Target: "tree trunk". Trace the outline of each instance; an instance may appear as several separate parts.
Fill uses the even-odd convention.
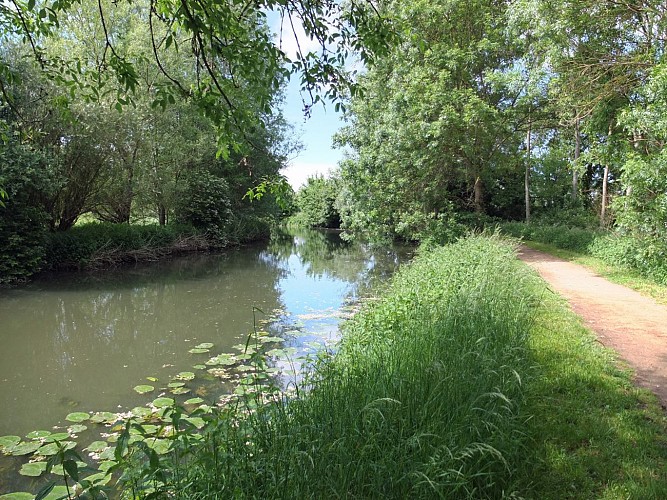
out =
[[[162,226],[166,225],[166,209],[164,205],[160,204],[158,208],[158,211],[159,225]]]
[[[602,199],[600,221],[600,225],[603,229],[606,225],[606,218],[607,196],[608,178],[609,168],[607,164],[604,167],[603,179],[602,192]]]
[[[484,209],[483,204],[483,188],[481,179],[478,175],[475,179],[474,188],[474,207],[476,213],[483,213]]]
[[[579,125],[580,125],[578,117],[575,121],[575,142],[574,161],[575,165],[573,166],[572,175],[572,189],[571,198],[574,203],[578,197],[579,185],[579,173],[577,169],[576,163],[580,157],[581,149],[581,137]]]
[[[531,136],[532,128],[531,123],[529,117],[527,136],[527,158],[525,170],[524,186],[525,190],[525,217],[526,223],[530,223],[531,214],[530,211],[530,180],[531,158]]]

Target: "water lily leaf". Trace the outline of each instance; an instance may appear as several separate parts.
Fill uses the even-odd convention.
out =
[[[106,460],[99,463],[98,470],[99,470],[103,472],[106,472],[114,466],[117,462],[113,460]]]
[[[155,390],[155,387],[150,385],[139,385],[134,387],[134,391],[140,394],[144,394]]]
[[[22,442],[12,447],[6,449],[11,455],[16,456],[20,456],[29,454],[33,453],[40,448],[41,444],[40,442]]]
[[[254,371],[256,368],[252,366],[244,365],[240,365],[242,366],[237,367],[237,371],[244,372],[250,371]]]
[[[232,365],[236,363],[236,357],[230,354],[222,354],[209,359],[205,364],[209,366],[222,365]]]
[[[206,366],[202,364],[196,364],[198,365],[194,365],[193,368],[198,370],[202,370],[206,368]]]
[[[66,486],[55,486],[47,496],[42,500],[58,500],[63,498],[67,498],[69,496],[69,492]]]
[[[195,348],[200,349],[209,349],[213,347],[215,345],[212,343],[201,343],[197,345],[196,344]]]
[[[192,398],[185,401],[184,404],[189,405],[193,405],[198,404],[203,402],[205,401],[201,398],[197,397],[193,398]]]
[[[81,424],[76,424],[69,427],[68,428],[68,432],[71,434],[78,434],[88,429],[89,428],[85,425]]]
[[[87,413],[81,412],[75,412],[68,414],[65,418],[68,422],[78,423],[89,420],[91,416]]]
[[[0,439],[0,448],[6,447],[6,448],[14,446],[18,444],[21,440],[20,436],[8,435],[6,436],[1,436]]]
[[[193,348],[188,351],[188,352],[194,354],[201,354],[210,352],[210,349],[202,348]]]
[[[198,417],[185,417],[184,420],[189,422],[193,425],[198,429],[202,429],[204,427],[205,423],[205,422],[202,418]]]
[[[115,455],[115,447],[110,447],[106,449],[101,453],[100,454],[100,458],[103,462],[101,463],[104,463],[104,461],[112,461]],[[100,464],[99,469],[102,470],[102,464]]]
[[[114,423],[118,418],[116,414],[109,412],[97,412],[90,418],[91,422],[98,423]]]
[[[145,441],[147,446],[155,451],[159,455],[165,454],[169,451],[170,447],[170,441],[165,439],[149,439]]]
[[[69,433],[54,433],[45,437],[44,440],[45,443],[50,443],[56,441],[63,441],[69,438],[70,437]]]
[[[0,495],[0,500],[33,500],[35,497],[35,495],[27,492],[14,492],[11,493]]]
[[[158,378],[154,377],[146,377],[146,379],[152,382],[157,382],[158,380]]]
[[[180,372],[175,378],[178,380],[182,380],[189,381],[194,379],[196,375],[192,372]]]
[[[146,418],[152,415],[152,411],[148,408],[144,407],[136,407],[131,410],[132,414],[137,417],[142,418]]]
[[[56,455],[59,451],[59,446],[55,443],[50,443],[42,446],[35,452],[38,454],[44,456],[51,456]],[[76,447],[76,443],[72,441],[64,441],[59,444],[66,450],[72,449]]]
[[[26,437],[30,439],[38,439],[46,437],[52,434],[51,431],[45,430],[36,430],[38,431],[33,431],[29,433],[28,433]]]
[[[170,392],[175,395],[181,395],[190,392],[190,389],[185,387],[179,387],[175,388],[172,388]]]
[[[95,441],[91,443],[84,449],[94,453],[99,453],[101,452],[108,447],[107,443],[103,441]]]
[[[85,480],[90,481],[90,483],[100,486],[104,486],[108,484],[112,478],[112,474],[107,474],[104,472],[101,472],[85,477]]]
[[[169,383],[167,387],[170,388],[175,388],[182,387],[186,384],[183,382],[171,382],[173,383]]]
[[[283,342],[284,340],[283,338],[274,336],[268,336],[266,337],[261,337],[260,336],[259,341],[263,343],[268,343],[272,342],[276,343],[279,342]]]
[[[46,470],[46,462],[28,462],[27,464],[23,464],[19,472],[22,476],[37,477],[41,476]]]
[[[174,405],[174,399],[170,398],[162,397],[154,400],[152,403],[156,408],[163,408]]]

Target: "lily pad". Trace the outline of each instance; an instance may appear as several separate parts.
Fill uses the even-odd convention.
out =
[[[0,500],[33,500],[35,497],[35,495],[27,492],[14,492],[11,493],[0,495]]]
[[[186,394],[190,392],[190,389],[185,387],[178,387],[177,388],[173,388],[170,392],[175,395],[179,395]]]
[[[108,447],[107,443],[103,441],[95,441],[91,443],[84,449],[94,453],[99,453],[101,452]]]
[[[131,412],[134,416],[142,418],[146,418],[152,415],[152,411],[148,408],[144,407],[136,407],[131,410]]]
[[[20,436],[8,435],[6,436],[1,436],[0,439],[0,448],[6,447],[5,448],[17,445],[21,440]]]
[[[190,353],[195,354],[201,354],[210,352],[210,349],[202,348],[193,348],[187,351]]]
[[[158,378],[154,377],[146,377],[146,379],[152,382],[157,382],[158,380]]]
[[[197,397],[193,398],[192,398],[185,401],[184,404],[189,405],[193,405],[198,404],[203,402],[205,401],[201,398]]]
[[[159,408],[163,408],[171,406],[174,404],[174,399],[171,398],[161,397],[156,399],[151,403],[156,407]]]
[[[33,431],[29,433],[28,433],[26,437],[30,439],[38,439],[46,437],[52,434],[51,431],[45,430],[36,430],[38,431]]]
[[[81,424],[77,424],[73,425],[68,428],[68,432],[71,434],[78,434],[88,429],[89,428],[85,425]]]
[[[206,368],[206,366],[202,364],[196,364],[198,365],[194,365],[193,368],[198,370],[202,370]]]
[[[54,487],[51,491],[43,500],[58,500],[63,498],[67,498],[70,494],[66,486],[59,485]]]
[[[89,420],[91,416],[87,413],[81,412],[75,412],[68,414],[65,418],[68,422],[78,423]]]
[[[195,346],[195,348],[200,349],[209,349],[213,347],[215,345],[212,343],[204,342],[206,343],[201,343]]]
[[[99,469],[102,470],[102,464],[105,463],[104,461],[111,461],[115,458],[115,447],[110,447],[106,449],[101,453],[100,454],[100,460],[103,461],[101,465],[100,463]]]
[[[42,446],[35,452],[38,454],[44,456],[51,456],[56,455],[60,449],[57,443],[50,443]],[[72,449],[76,447],[76,443],[72,441],[64,441],[59,444],[66,450]]]
[[[91,422],[98,423],[114,423],[118,418],[116,414],[109,412],[97,412],[90,418]]]
[[[205,422],[202,418],[198,417],[185,417],[184,420],[187,421],[193,425],[198,429],[202,429],[204,427],[205,423]]]
[[[169,383],[167,387],[171,389],[176,388],[182,387],[186,384],[183,382],[171,382],[173,383]]]
[[[144,394],[155,390],[155,387],[150,385],[139,385],[134,387],[134,391],[140,394]]]
[[[50,443],[56,441],[63,441],[69,438],[70,437],[69,433],[64,433],[60,432],[62,433],[54,433],[49,435],[44,438],[44,442],[46,443]]]
[[[272,342],[274,343],[283,342],[284,340],[283,338],[274,336],[268,336],[266,337],[261,337],[260,336],[259,341],[263,343],[268,343]]]
[[[100,463],[97,469],[103,472],[106,472],[115,465],[117,463],[113,460],[105,460]]]
[[[18,456],[27,455],[33,453],[40,448],[41,444],[40,442],[31,442],[22,442],[6,450],[13,456]]]
[[[112,479],[112,475],[104,472],[98,472],[100,473],[93,474],[84,478],[86,479],[84,480],[91,481],[89,482],[98,486],[104,486],[108,484]]]
[[[181,380],[188,381],[192,380],[195,378],[195,374],[192,372],[181,372],[175,377],[177,380]]]
[[[18,473],[24,476],[34,477],[38,477],[46,471],[47,466],[47,462],[30,462],[22,465]]]
[[[232,365],[236,363],[236,356],[229,354],[222,354],[209,359],[205,364],[209,366],[222,365]]]
[[[170,441],[165,439],[149,439],[145,441],[147,446],[155,451],[159,455],[165,454],[169,451],[170,447]]]

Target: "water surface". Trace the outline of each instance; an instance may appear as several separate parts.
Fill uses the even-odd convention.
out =
[[[13,434],[23,436],[30,431],[64,425],[64,416],[73,411],[120,411],[147,403],[147,397],[133,392],[132,387],[147,383],[147,376],[164,381],[209,359],[187,351],[201,342],[214,343],[211,355],[232,351],[245,342],[255,320],[268,320],[272,335],[284,335],[285,345],[302,349],[314,341],[327,344],[336,340],[343,305],[352,303],[390,276],[406,256],[406,252],[341,241],[336,233],[300,232],[279,236],[266,245],[242,248],[217,255],[193,255],[164,262],[92,274],[74,273],[40,280],[19,289],[0,291],[0,435]]]

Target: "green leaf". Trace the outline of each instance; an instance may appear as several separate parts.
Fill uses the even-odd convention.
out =
[[[171,398],[161,397],[154,400],[153,400],[152,404],[157,408],[163,408],[168,407],[173,405],[175,401]]]
[[[84,449],[94,453],[99,453],[103,451],[108,447],[107,443],[103,441],[95,441],[91,443]]]
[[[155,387],[150,385],[139,385],[134,387],[134,391],[140,394],[144,394],[155,390]]]
[[[38,431],[33,431],[29,433],[26,437],[30,439],[37,439],[46,437],[52,435],[51,431],[45,430],[36,430]]]
[[[197,397],[193,398],[192,398],[185,401],[184,404],[189,405],[193,405],[198,404],[203,402],[205,401],[201,398]]]
[[[77,424],[73,425],[68,428],[68,432],[71,434],[78,434],[88,429],[89,428],[85,425],[80,424]]]
[[[17,445],[21,440],[20,436],[8,435],[0,437],[0,448],[5,447],[9,447]]]
[[[70,437],[69,433],[54,433],[45,437],[44,440],[45,443],[48,443],[56,441],[62,441],[67,439]]]
[[[7,450],[10,454],[14,456],[18,456],[25,455],[33,453],[39,449],[41,445],[41,442],[23,442],[16,445],[10,448],[7,448]]]
[[[27,492],[14,492],[12,493],[0,495],[0,500],[33,500],[36,496],[32,494]]]
[[[66,420],[74,423],[78,423],[89,420],[90,419],[90,415],[88,413],[80,412],[69,413],[65,418]]]
[[[195,347],[195,348],[200,349],[209,349],[213,347],[215,345],[212,343],[201,343],[196,346]]]
[[[22,465],[21,469],[19,470],[19,474],[25,476],[34,477],[38,477],[43,474],[46,470],[47,466],[47,462],[30,462]]]
[[[194,379],[196,375],[192,372],[180,372],[175,378],[175,379],[189,381]]]
[[[204,348],[193,348],[188,351],[188,352],[194,354],[199,354],[206,353],[210,352],[210,349]]]

